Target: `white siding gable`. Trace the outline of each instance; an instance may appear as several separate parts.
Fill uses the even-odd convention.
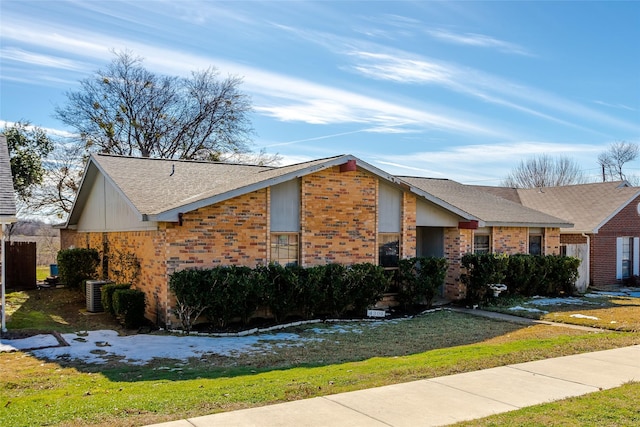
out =
[[[78,231],[121,231],[152,230],[157,228],[157,223],[145,221],[141,221],[138,214],[134,211],[113,185],[106,180],[102,174],[98,173],[92,187],[77,225]]]
[[[418,200],[417,205],[417,211],[416,224],[417,226],[440,227],[458,227],[459,218],[455,215],[436,205],[422,200]]]

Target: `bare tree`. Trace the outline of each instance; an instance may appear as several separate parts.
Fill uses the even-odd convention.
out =
[[[519,188],[537,188],[559,186],[584,183],[586,180],[585,176],[576,162],[566,157],[553,158],[544,154],[520,162],[502,182],[503,186]]]
[[[68,101],[66,106],[56,108],[56,117],[66,124],[76,129],[87,150],[113,154],[165,158],[219,160],[225,153],[240,153],[249,151],[249,137],[252,132],[248,115],[251,110],[250,98],[239,90],[242,79],[232,76],[220,80],[215,69],[193,72],[191,78],[185,78],[157,75],[143,67],[142,59],[127,52],[115,52],[115,57],[106,69],[97,71],[94,76],[80,81],[80,91],[67,93]]]
[[[602,178],[603,182],[609,180],[613,181],[618,180],[622,181],[627,180],[627,176],[623,171],[623,166],[637,158],[639,153],[639,149],[638,144],[622,141],[610,144],[609,148],[598,156],[598,162],[602,168]]]
[[[50,217],[64,218],[71,210],[82,176],[84,165],[83,149],[79,145],[69,141],[60,140],[56,143],[55,148],[44,163],[44,176],[42,184],[32,192],[31,197],[26,202],[29,211],[35,212]]]

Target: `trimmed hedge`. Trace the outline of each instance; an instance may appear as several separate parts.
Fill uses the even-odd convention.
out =
[[[461,280],[467,287],[467,302],[473,304],[484,303],[493,298],[493,294],[487,285],[501,283],[507,286],[506,295],[518,295],[528,297],[536,295],[548,296],[572,295],[576,292],[575,284],[578,277],[578,268],[581,262],[578,258],[554,255],[538,256],[523,254],[516,254],[511,256],[495,254],[465,254],[462,259],[462,265],[467,271],[461,275]]]
[[[116,289],[113,293],[113,308],[116,314],[121,317],[125,328],[130,329],[138,328],[142,326],[146,323],[145,315],[145,308],[146,304],[145,297],[145,293],[139,290],[133,289]]]
[[[112,315],[117,315],[113,305],[113,295],[116,290],[123,289],[129,289],[131,286],[131,284],[117,284],[109,283],[111,284],[106,284],[101,287],[101,302],[103,307],[106,312]]]
[[[224,266],[207,269],[187,269],[171,274],[169,286],[176,297],[176,307],[174,311],[180,321],[185,332],[189,332],[200,316],[204,313],[210,321],[224,328],[233,318],[240,318],[245,324],[259,306],[268,307],[277,322],[282,322],[289,316],[301,316],[306,319],[317,316],[327,315],[344,316],[348,311],[363,316],[367,308],[379,301],[389,285],[389,280],[384,268],[368,263],[345,266],[338,264],[330,264],[305,268],[296,265],[284,266],[274,263],[254,268],[231,266]]]
[[[80,289],[85,280],[94,279],[97,277],[97,268],[100,261],[100,257],[98,251],[94,249],[76,248],[60,250],[57,255],[57,261],[59,272],[60,281],[68,287]]]
[[[406,308],[418,305],[424,305],[430,307],[438,289],[444,284],[448,265],[447,260],[443,258],[431,257],[415,257],[417,258],[403,259],[399,261],[398,278],[398,290],[397,301]]]

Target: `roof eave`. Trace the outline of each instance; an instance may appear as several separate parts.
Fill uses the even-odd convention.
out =
[[[570,223],[560,223],[538,222],[510,222],[490,221],[486,221],[486,226],[497,227],[501,226],[504,227],[514,227],[537,228],[572,228],[574,224]]]

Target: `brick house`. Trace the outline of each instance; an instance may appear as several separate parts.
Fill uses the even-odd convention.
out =
[[[512,189],[483,187],[484,190],[537,210],[562,218],[575,225],[571,228],[560,228],[561,253],[582,258],[581,273],[577,286],[583,291],[590,285],[594,286],[614,284],[639,275],[640,267],[640,188],[631,186],[628,182],[618,181],[536,189]]]
[[[141,271],[135,286],[147,293],[148,317],[160,324],[171,322],[172,299],[168,289],[168,275],[183,268],[233,264],[251,266],[273,262],[309,266],[334,262],[346,264],[369,262],[393,268],[400,258],[429,255],[447,257],[450,267],[443,295],[454,300],[465,296],[459,282],[460,256],[466,252],[490,250],[509,253],[536,251],[550,253],[559,253],[560,227],[571,227],[569,222],[476,189],[449,181],[414,178],[393,176],[353,156],[344,155],[281,167],[274,167],[98,155],[92,155],[87,163],[83,180],[71,213],[61,232],[61,247],[90,247],[110,256],[117,252],[130,252],[140,261]],[[105,265],[107,277],[112,266]]]
[[[5,229],[7,225],[16,222],[16,208],[14,196],[13,180],[11,172],[10,159],[6,138],[4,135],[0,135],[0,282],[2,285],[1,293],[2,299],[1,329],[5,332],[5,322],[6,320],[4,310],[6,277],[5,264],[5,251],[4,249],[6,240]]]

